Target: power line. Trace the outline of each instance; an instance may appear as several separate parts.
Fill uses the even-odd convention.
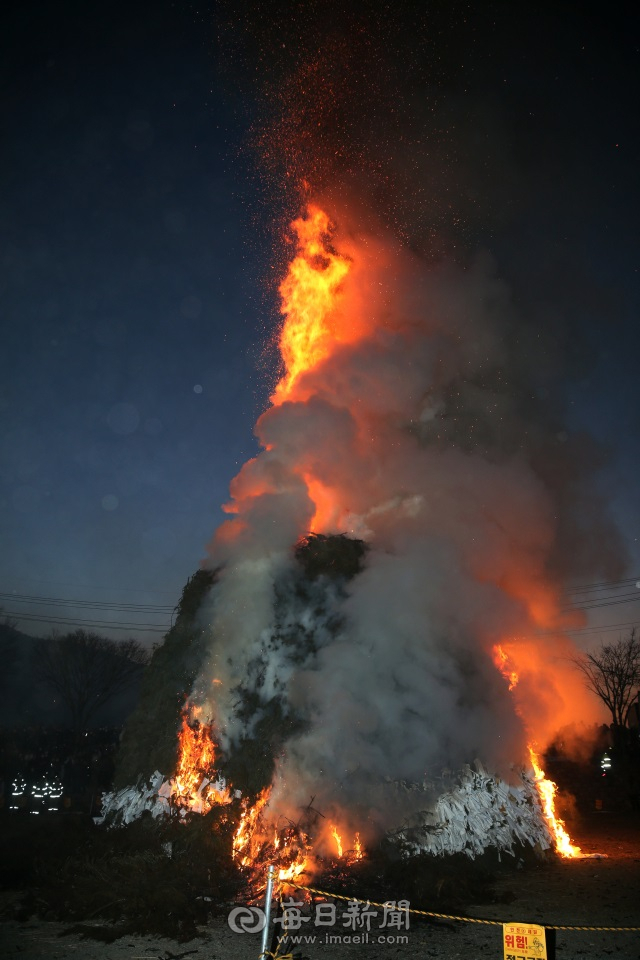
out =
[[[560,608],[564,611],[577,610],[590,610],[608,606],[637,602],[640,598],[640,591],[637,591],[633,594],[624,594],[616,598],[611,598],[607,597],[600,599],[595,599],[582,604],[576,604],[566,607]]]
[[[20,594],[12,592],[0,592],[0,599],[22,602],[47,603],[54,605],[91,606],[97,609],[146,610],[156,610],[164,612],[170,612],[174,610],[176,605],[163,604],[122,603],[115,601],[103,601],[75,600],[67,598]],[[576,594],[585,593],[607,589],[612,590],[619,590],[632,584],[636,587],[640,582],[640,575],[616,581],[606,581],[576,586],[565,591],[565,595],[569,597]],[[586,599],[586,603],[623,600],[614,596]],[[69,582],[31,578],[24,578],[33,582],[52,583],[64,584]],[[130,588],[112,588],[124,592],[132,592],[139,593],[144,591]],[[582,609],[583,605],[572,605],[571,609]],[[632,597],[632,594],[624,594],[623,597]],[[91,586],[83,584],[75,584],[79,586]],[[95,586],[91,588],[101,589]]]
[[[104,601],[73,600],[64,598],[44,597],[6,593],[0,593],[0,599],[18,603],[24,603],[45,604],[55,606],[87,607],[96,609],[132,612],[154,612],[172,613],[176,606],[147,604],[120,603]]]
[[[569,596],[576,593],[588,592],[605,589],[616,589],[629,586],[631,584],[637,585],[640,581],[640,575],[616,581],[608,581],[597,583],[576,586],[567,590],[566,592]]]
[[[56,606],[86,610],[92,609],[115,613],[140,614],[173,614],[177,606],[153,604],[118,603],[107,601],[74,600],[67,598],[35,596],[10,593],[0,593],[0,599],[20,604],[30,604]],[[64,625],[98,627],[116,630],[146,630],[154,632],[164,633],[169,629],[158,624],[120,623],[101,619],[79,618],[68,618],[54,615],[48,616],[40,616],[33,612],[27,613],[6,609],[4,613],[19,620],[46,622]],[[564,610],[588,611],[604,607],[635,602],[640,600],[640,590],[615,596],[596,597],[562,608]],[[640,583],[639,576],[617,581],[611,581],[584,585],[567,591],[568,596],[576,594],[605,589],[621,589],[626,586]],[[635,621],[571,629],[562,632],[573,635],[585,635],[636,626]],[[553,633],[556,631],[541,631],[541,633]]]
[[[16,614],[15,617],[20,621],[33,621],[85,627],[99,627],[104,629],[123,630],[138,630],[162,633],[166,633],[169,628],[158,624],[120,623],[111,621],[97,620],[70,619],[57,617],[47,617],[30,614]]]
[[[567,634],[572,636],[578,634],[586,634],[608,632],[621,628],[636,627],[639,625],[638,620],[619,623],[598,625],[579,628],[560,628],[556,630],[541,630],[536,634],[530,636],[542,635],[546,635]]]

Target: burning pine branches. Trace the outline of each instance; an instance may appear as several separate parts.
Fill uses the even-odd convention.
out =
[[[268,809],[273,787],[264,788],[253,800],[234,790],[214,768],[219,753],[210,725],[204,723],[184,709],[179,737],[180,749],[175,777],[165,780],[159,773],[146,792],[130,789],[105,797],[105,815],[129,823],[147,809],[154,816],[177,814],[182,820],[189,815],[205,815],[215,807],[226,807],[237,824],[233,832],[230,853],[232,860],[244,871],[249,885],[259,891],[263,885],[266,865],[275,864],[280,882],[308,881],[311,876],[324,871],[329,860],[349,868],[366,857],[358,830],[348,848],[347,832],[315,810],[312,799],[295,823],[279,816],[275,822]],[[472,859],[491,846],[511,853],[515,843],[530,844],[543,850],[553,846],[561,856],[579,857],[580,849],[572,845],[562,823],[554,814],[555,785],[545,778],[535,752],[530,748],[531,770],[516,787],[489,775],[479,764],[462,774],[458,784],[440,795],[438,802],[413,818],[413,824],[389,834],[387,839],[406,857],[427,853],[438,856],[462,852]],[[414,802],[420,791],[418,785],[414,787]],[[425,805],[429,794],[424,794]]]
[[[129,788],[104,796],[103,821],[130,823],[147,810],[153,817],[177,815],[184,822],[189,815],[206,815],[215,807],[229,807],[230,815],[238,822],[232,838],[230,854],[233,861],[244,870],[250,885],[255,881],[262,886],[265,865],[276,864],[278,879],[283,882],[308,878],[318,870],[318,859],[314,849],[313,834],[318,835],[318,823],[325,818],[310,803],[296,823],[280,818],[274,825],[266,810],[271,794],[270,786],[264,789],[252,800],[230,786],[215,767],[220,752],[213,735],[212,725],[197,719],[201,711],[194,705],[184,707],[178,739],[179,745],[176,774],[167,780],[159,773],[154,774],[149,788]],[[343,839],[336,826],[332,824],[331,833],[335,845],[334,858],[350,865],[364,858],[365,854],[359,833],[355,834],[352,846],[343,851]]]

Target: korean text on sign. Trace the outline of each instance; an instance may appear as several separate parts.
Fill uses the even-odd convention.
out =
[[[543,926],[523,923],[509,923],[503,925],[504,960],[547,960],[545,930]]]

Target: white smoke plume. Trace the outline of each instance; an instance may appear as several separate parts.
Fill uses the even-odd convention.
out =
[[[231,487],[234,516],[221,526],[211,546],[209,564],[222,570],[210,600],[211,660],[196,685],[197,699],[206,701],[225,752],[252,736],[262,711],[276,699],[283,714],[299,721],[278,759],[271,809],[289,814],[315,796],[317,808],[351,810],[382,829],[401,819],[396,793],[384,788],[385,781],[427,782],[477,759],[508,780],[512,765],[526,765],[526,738],[535,737],[542,749],[554,730],[573,719],[588,719],[592,705],[565,660],[572,647],[563,630],[580,622],[576,614],[562,613],[560,568],[572,569],[563,547],[568,529],[566,476],[556,483],[553,465],[559,447],[558,424],[535,391],[546,375],[536,331],[520,318],[488,255],[465,265],[426,263],[382,228],[325,199],[335,224],[332,247],[350,262],[331,320],[334,331],[356,331],[358,335],[337,336],[327,356],[298,378],[285,401],[278,400],[260,417],[255,430],[264,451],[243,467]],[[317,530],[363,538],[368,544],[364,571],[344,586],[321,578],[300,594],[292,551],[297,541],[308,533],[315,512]],[[508,646],[521,679],[513,693],[494,664],[494,645]],[[252,695],[252,713],[242,709],[240,691]]]

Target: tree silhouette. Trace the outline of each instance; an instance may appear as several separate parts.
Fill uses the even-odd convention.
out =
[[[19,640],[21,635],[16,629],[16,622],[2,613],[2,608],[0,608],[0,692],[9,685],[9,680],[17,665],[19,658]]]
[[[587,688],[597,695],[611,712],[614,728],[620,730],[625,727],[631,706],[636,698],[640,680],[640,642],[634,627],[628,637],[620,639],[614,643],[602,645],[598,653],[586,653],[572,660],[585,677]]]
[[[95,712],[121,691],[132,685],[140,676],[149,658],[148,652],[136,640],[113,641],[82,629],[68,634],[37,642],[34,650],[33,667],[34,676],[57,693],[69,711],[73,728],[77,736],[85,731]]]

